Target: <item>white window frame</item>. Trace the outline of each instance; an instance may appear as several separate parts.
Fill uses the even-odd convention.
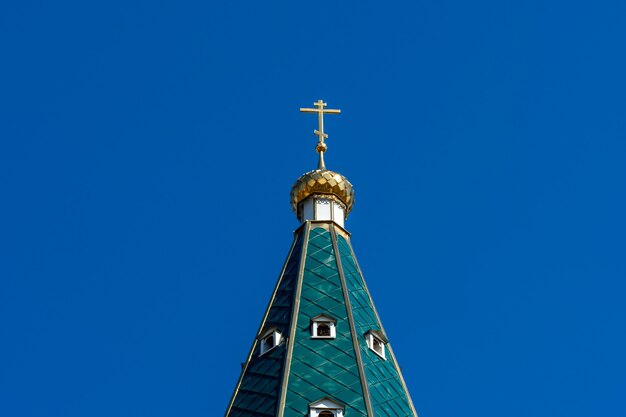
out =
[[[370,331],[366,333],[366,341],[368,348],[374,352],[377,355],[386,361],[386,342],[385,338],[380,336],[377,332]],[[381,353],[375,349],[375,341],[378,341],[381,347]]]
[[[336,319],[333,318],[324,314],[315,317],[311,319],[311,337],[314,339],[336,339]],[[319,336],[317,333],[318,326],[323,323],[326,324],[330,327],[330,336]]]
[[[275,348],[281,343],[282,339],[282,334],[277,329],[273,328],[265,332],[262,337],[259,338],[260,348],[260,357]],[[272,337],[273,345],[268,347],[266,340],[270,336]]]
[[[309,413],[308,417],[319,417],[319,414],[325,411],[332,412],[334,417],[344,417],[344,411],[345,407],[341,404],[327,397],[312,403],[309,406]]]

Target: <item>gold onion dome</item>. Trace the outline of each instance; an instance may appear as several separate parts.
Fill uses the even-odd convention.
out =
[[[314,103],[315,108],[301,108],[300,111],[306,113],[313,113],[318,115],[319,128],[313,132],[318,138],[316,149],[319,155],[318,168],[304,174],[296,181],[291,190],[290,199],[292,209],[299,218],[299,204],[312,195],[318,194],[334,196],[342,202],[345,206],[345,216],[349,215],[354,203],[354,192],[352,184],[343,175],[326,169],[324,159],[324,154],[327,150],[327,146],[324,140],[329,137],[324,131],[323,118],[324,114],[339,114],[341,111],[337,109],[326,109],[327,104],[321,99]]]
[[[304,174],[295,182],[291,190],[290,199],[292,210],[298,215],[298,205],[308,197],[314,194],[323,194],[336,196],[342,202],[346,205],[346,217],[352,209],[354,202],[354,190],[352,184],[341,174],[323,168],[311,171]]]

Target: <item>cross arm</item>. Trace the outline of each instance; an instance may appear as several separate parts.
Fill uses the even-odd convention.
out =
[[[320,113],[320,111],[319,109],[306,108],[300,108],[300,112],[313,113]],[[330,109],[323,109],[321,112],[323,112],[325,114],[340,114],[341,112],[340,110]]]

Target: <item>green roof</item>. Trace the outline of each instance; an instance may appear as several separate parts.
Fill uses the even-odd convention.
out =
[[[295,239],[269,305],[226,413],[226,417],[302,417],[308,415],[309,404],[326,397],[332,398],[345,406],[344,417],[417,417],[389,342],[385,360],[368,348],[365,335],[370,329],[384,332],[354,255],[347,233],[332,222],[307,222],[296,233]],[[336,337],[331,339],[311,338],[311,319],[323,313],[336,319]],[[260,339],[265,329],[276,328],[283,336],[282,342],[275,348],[260,356]]]

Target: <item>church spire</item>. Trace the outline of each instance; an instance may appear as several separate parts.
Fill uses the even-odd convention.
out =
[[[323,162],[326,134],[323,129],[324,104],[320,99],[313,110],[319,114],[320,126],[315,132],[319,139],[317,149],[320,154],[319,168],[301,176],[291,189],[291,204],[302,223],[294,233],[294,240],[265,313],[243,366],[240,376],[226,411],[226,417],[417,417],[399,366],[356,259],[350,236],[343,223],[354,202],[354,192],[349,181],[340,174],[327,170]]]

